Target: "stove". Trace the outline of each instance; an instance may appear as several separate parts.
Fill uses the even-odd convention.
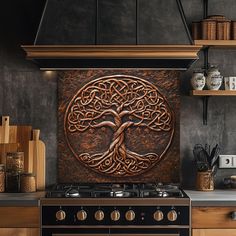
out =
[[[42,236],[82,236],[86,235],[93,236],[109,235],[122,236],[145,236],[149,234],[152,236],[185,236],[189,235],[190,229],[190,200],[183,190],[176,185],[167,185],[151,183],[123,184],[104,183],[102,184],[63,184],[54,186],[51,190],[47,192],[46,196],[41,202],[41,228]]]

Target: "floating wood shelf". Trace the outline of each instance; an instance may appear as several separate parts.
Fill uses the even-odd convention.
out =
[[[209,97],[212,96],[236,96],[236,91],[232,90],[192,90],[191,92],[190,90],[190,95],[193,96],[201,97],[203,101],[203,124],[206,125],[207,125],[208,101]]]
[[[235,47],[236,49],[236,40],[195,40],[195,45],[200,45],[198,46],[203,45],[204,47],[208,47],[225,48],[233,48]]]
[[[190,93],[190,95],[195,96],[236,96],[236,91],[232,90],[192,90]]]

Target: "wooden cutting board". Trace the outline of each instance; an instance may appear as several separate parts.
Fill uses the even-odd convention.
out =
[[[3,116],[2,119],[2,126],[0,126],[0,143],[2,143],[19,144],[17,152],[18,151],[23,151],[24,153],[24,168],[28,173],[29,165],[29,140],[31,140],[32,126],[20,126],[12,125],[14,126],[9,126],[10,120],[9,116]],[[13,144],[12,147],[12,151],[13,151],[15,146]]]
[[[17,152],[19,147],[19,144],[17,143],[8,143],[4,144],[0,144],[0,163],[6,165],[6,154],[9,152]]]
[[[16,126],[17,131],[15,136],[13,140],[15,140],[16,143],[19,143],[19,147],[18,150],[24,152],[24,168],[26,172],[28,172],[29,166],[29,140],[31,140],[32,134],[32,126]],[[11,141],[11,138],[10,139]]]
[[[39,141],[40,130],[33,130],[33,140],[29,141],[29,172],[33,172],[36,176],[36,186],[37,190],[45,190],[45,170],[46,166],[45,159],[45,145],[40,139]]]
[[[9,116],[2,116],[2,125],[0,127],[0,143],[9,143],[9,133],[10,129],[9,124]]]

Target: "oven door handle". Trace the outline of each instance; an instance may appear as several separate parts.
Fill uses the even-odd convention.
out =
[[[110,234],[108,235],[117,236],[179,236],[181,235],[177,233],[175,234],[162,234],[164,233],[158,234],[158,233],[156,234]],[[58,233],[60,234],[52,234],[52,236],[109,236],[105,234],[73,234],[75,233],[69,234],[71,233],[62,234]]]

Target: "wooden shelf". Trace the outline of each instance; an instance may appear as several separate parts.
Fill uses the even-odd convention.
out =
[[[234,90],[192,90],[190,93],[190,95],[195,96],[236,96],[236,91]]]
[[[205,47],[210,46],[208,47],[224,48],[233,48],[235,47],[236,49],[236,40],[196,40],[194,41],[195,45],[199,46],[202,45]]]
[[[201,97],[203,102],[203,124],[206,125],[207,125],[208,101],[209,97],[212,96],[236,96],[236,90],[192,90],[191,92],[190,90],[190,95],[193,96]]]

